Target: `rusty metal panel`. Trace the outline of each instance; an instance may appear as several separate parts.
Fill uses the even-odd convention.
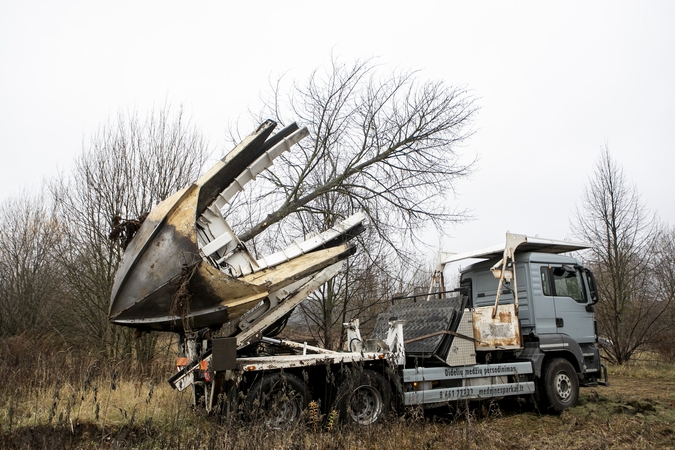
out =
[[[370,361],[380,361],[386,359],[386,353],[376,352],[336,352],[332,354],[283,355],[258,357],[237,358],[238,365],[244,372],[274,370],[322,365],[350,364],[350,363]]]
[[[488,306],[475,308],[473,312],[473,320],[474,336],[476,340],[476,350],[481,351],[500,349],[517,349],[521,348],[521,344],[519,320],[513,303],[506,305],[498,305],[497,313],[493,319],[494,306]]]

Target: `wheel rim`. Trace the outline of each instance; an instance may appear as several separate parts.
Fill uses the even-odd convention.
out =
[[[272,394],[263,408],[266,418],[265,423],[267,427],[274,429],[282,429],[292,424],[299,418],[301,410],[298,397],[290,392],[290,396],[281,392]]]
[[[350,413],[353,420],[359,424],[364,425],[368,425],[374,423],[379,417],[382,412],[383,404],[381,393],[375,388],[371,386],[361,386],[354,389],[350,403]]]
[[[558,373],[555,378],[555,386],[557,394],[562,402],[568,401],[571,396],[572,392],[572,385],[571,381],[569,377],[566,373]]]

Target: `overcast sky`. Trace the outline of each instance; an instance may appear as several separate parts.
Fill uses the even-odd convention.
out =
[[[42,179],[67,169],[89,135],[120,110],[138,111],[141,117],[155,106],[182,104],[194,124],[208,137],[215,157],[224,153],[226,125],[244,114],[279,74],[303,79],[311,69],[329,62],[331,51],[345,60],[376,56],[383,65],[420,70],[423,78],[442,80],[471,89],[482,107],[474,122],[476,133],[460,151],[480,159],[473,177],[457,185],[457,197],[448,197],[460,209],[470,209],[476,220],[446,229],[454,237],[440,242],[447,251],[466,251],[500,243],[506,230],[550,238],[571,238],[570,219],[605,142],[651,210],[669,225],[675,225],[673,198],[675,191],[675,1],[608,2],[411,1],[271,2],[175,2],[165,1],[126,1],[1,2],[0,11],[0,201],[24,188],[38,188]]]

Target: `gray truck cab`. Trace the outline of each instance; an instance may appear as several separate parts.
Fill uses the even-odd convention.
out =
[[[517,356],[521,358],[532,360],[536,373],[540,376],[544,361],[553,354],[564,357],[573,364],[582,384],[596,384],[601,371],[600,357],[597,345],[597,329],[594,313],[594,305],[598,300],[597,289],[592,273],[583,267],[573,257],[552,253],[526,251],[513,253],[513,258],[509,263],[514,278],[507,280],[496,278],[493,268],[502,262],[496,257],[467,266],[461,273],[460,285],[466,290],[472,308],[516,303],[516,312],[518,319],[523,350]]]
[[[580,266],[575,259],[568,256],[529,252],[517,254],[515,260],[518,291],[518,312],[522,335],[540,336],[550,334],[564,334],[579,343],[596,343],[596,331],[593,306],[597,300],[595,285],[590,271]],[[488,306],[495,303],[499,280],[495,279],[490,269],[497,261],[489,260],[471,265],[462,271],[461,285],[469,289],[472,307]],[[507,284],[502,289],[500,304],[513,304],[512,287]]]

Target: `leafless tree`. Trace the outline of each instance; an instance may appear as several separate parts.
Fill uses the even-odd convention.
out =
[[[122,243],[110,239],[113,225],[128,219],[141,220],[151,207],[197,178],[207,157],[207,147],[202,136],[185,118],[181,110],[172,115],[168,106],[157,112],[152,112],[143,122],[134,114],[119,114],[117,121],[103,126],[75,161],[72,175],[52,184],[52,192],[59,207],[59,214],[66,224],[66,238],[58,251],[67,282],[70,306],[61,319],[64,332],[75,339],[96,343],[111,356],[135,353],[141,359],[150,358],[157,336],[151,335],[132,341],[130,331],[110,324],[107,319],[111,291],[116,270],[122,255]]]
[[[289,92],[283,90],[281,81],[274,86],[261,116],[273,115],[281,124],[296,121],[310,129],[311,140],[299,143],[300,149],[284,155],[264,177],[271,187],[261,194],[269,208],[241,238],[246,241],[287,216],[301,212],[324,214],[331,213],[333,221],[345,213],[344,208],[364,210],[382,239],[389,240],[393,231],[415,237],[422,226],[431,223],[441,227],[464,217],[445,199],[454,189],[455,182],[469,173],[472,161],[461,162],[457,148],[471,133],[469,126],[476,110],[475,102],[466,89],[448,86],[442,81],[421,81],[417,72],[383,73],[371,60],[357,61],[351,66],[332,60],[328,70],[316,69],[304,84],[294,84]],[[320,201],[330,194],[338,194],[341,210],[326,211],[325,205],[334,206],[335,201]]]
[[[390,268],[395,264],[395,255],[387,245],[374,246],[374,230],[368,229],[359,237],[361,250],[346,260],[344,269],[341,275],[331,280],[315,292],[300,305],[301,318],[309,334],[326,348],[336,349],[345,337],[345,329],[341,326],[354,318],[359,318],[362,332],[366,334],[373,329],[377,315],[384,312],[395,291],[397,280],[392,276]]]
[[[391,278],[391,268],[398,265],[389,253],[394,252],[398,257],[409,258],[411,245],[426,226],[435,226],[439,231],[450,222],[461,220],[465,217],[448,199],[457,180],[469,174],[473,161],[460,158],[459,147],[471,133],[470,124],[477,109],[473,98],[466,89],[449,86],[444,81],[425,81],[414,71],[386,72],[372,60],[361,60],[346,65],[333,58],[327,69],[316,69],[304,83],[294,83],[288,90],[281,79],[273,86],[258,120],[271,116],[283,125],[295,121],[309,129],[311,138],[298,144],[299,148],[280,157],[270,171],[262,175],[257,190],[250,197],[246,217],[240,217],[233,207],[229,213],[246,231],[239,236],[254,249],[263,249],[293,239],[311,229],[320,231],[358,210],[366,212],[372,233],[367,235],[366,252],[358,268],[352,260],[345,275],[365,274],[382,279]],[[357,312],[355,289],[349,287],[356,279],[334,281],[326,285],[313,300],[305,304],[306,319],[320,328],[324,345],[332,333],[328,331],[350,317],[349,311]],[[392,265],[388,271],[378,260],[384,251]],[[381,288],[376,298],[381,299],[384,294]],[[384,274],[374,274],[374,270],[384,270]],[[265,206],[258,209],[250,204]]]
[[[9,198],[0,205],[0,335],[15,335],[27,332],[41,334],[49,329],[50,307],[60,290],[60,279],[58,267],[54,262],[54,251],[62,237],[60,226],[53,212],[53,208],[47,197],[42,193],[35,195],[25,192],[17,196]]]
[[[654,254],[655,258],[653,270],[652,286],[655,296],[667,309],[664,315],[664,320],[660,320],[660,327],[664,328],[663,333],[659,335],[655,347],[659,354],[668,361],[675,361],[675,228],[671,227],[662,227],[654,246]]]
[[[577,236],[594,244],[589,261],[593,268],[597,279],[601,300],[596,306],[599,333],[611,339],[614,344],[607,349],[607,357],[614,362],[621,364],[627,362],[636,352],[655,340],[663,331],[662,319],[671,300],[662,298],[654,289],[654,268],[658,260],[654,243],[658,230],[657,223],[647,210],[636,188],[627,181],[622,168],[612,158],[609,149],[605,147],[597,163],[594,174],[585,190],[582,207],[577,210],[573,228]]]

